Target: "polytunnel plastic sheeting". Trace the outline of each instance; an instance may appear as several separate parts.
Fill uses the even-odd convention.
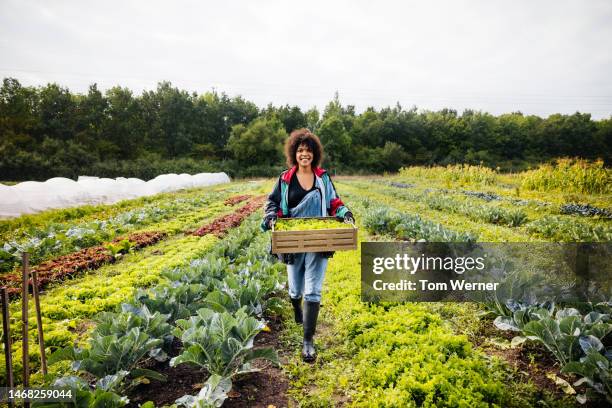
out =
[[[230,182],[229,177],[224,173],[200,173],[195,175],[183,174],[171,174],[161,175],[149,181],[144,181],[139,179],[118,177],[117,179],[102,178],[87,176],[80,176],[77,181],[65,178],[53,178],[43,182],[28,181],[12,186],[0,185],[0,218],[7,218],[16,217],[23,214],[29,214],[55,208],[64,208],[90,204],[111,204],[124,199],[129,199],[182,189],[200,187]]]

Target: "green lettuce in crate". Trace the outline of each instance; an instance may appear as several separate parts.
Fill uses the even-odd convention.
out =
[[[275,225],[275,231],[295,231],[318,230],[326,229],[347,228],[351,227],[347,224],[330,217],[329,219],[301,218],[278,219]]]

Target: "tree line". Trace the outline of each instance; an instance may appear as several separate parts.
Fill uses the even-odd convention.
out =
[[[127,88],[116,86],[102,93],[94,83],[85,94],[77,94],[55,83],[39,87],[22,86],[15,78],[4,78],[0,92],[0,180],[41,180],[58,176],[75,178],[80,175],[139,177],[147,180],[161,173],[224,171],[233,176],[271,176],[284,168],[282,145],[288,133],[297,128],[307,127],[319,136],[326,149],[325,167],[344,173],[376,173],[397,171],[401,166],[463,163],[482,164],[507,170],[519,170],[553,158],[567,156],[591,159],[602,158],[609,166],[612,156],[612,117],[594,121],[588,113],[555,114],[545,118],[516,112],[495,116],[485,112],[466,110],[459,114],[456,110],[422,111],[414,107],[406,110],[399,105],[378,110],[372,107],[359,114],[352,105],[342,106],[337,94],[320,113],[315,107],[305,111],[296,106],[268,106],[261,108],[239,96],[231,98],[224,93],[210,92],[199,94],[178,89],[168,82],[160,82],[156,89],[137,95]]]

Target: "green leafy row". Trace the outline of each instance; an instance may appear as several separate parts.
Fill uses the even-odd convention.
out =
[[[15,238],[4,243],[0,250],[0,272],[12,271],[20,262],[21,253],[29,252],[31,264],[37,264],[43,260],[79,250],[111,240],[120,235],[140,227],[148,226],[161,221],[176,217],[180,214],[197,211],[205,208],[222,197],[226,193],[211,193],[204,197],[196,197],[188,199],[177,199],[118,214],[105,220],[96,220],[75,224],[50,224],[43,227],[33,227],[14,233]]]
[[[464,215],[474,221],[511,227],[517,227],[525,223],[528,217],[526,213],[523,209],[510,209],[497,205],[485,205],[477,203],[473,199],[464,200],[459,200],[449,196],[426,191],[422,192],[413,192],[384,189],[383,191],[388,192],[394,197],[404,200],[424,203],[430,208],[437,211],[442,211]],[[370,188],[380,189],[378,187],[370,186]]]
[[[380,235],[390,235],[398,239],[405,240],[420,240],[436,242],[475,242],[476,236],[468,233],[452,231],[447,229],[436,223],[430,221],[424,220],[419,216],[415,214],[406,214],[386,206],[378,204],[374,206],[369,204],[367,200],[363,202],[367,209],[363,217],[363,225],[369,232]]]
[[[557,242],[601,242],[612,241],[612,224],[598,225],[594,225],[578,220],[560,216],[549,215],[531,222],[526,225],[527,230],[532,234],[538,236]]]
[[[140,368],[147,359],[165,361],[173,336],[180,338],[184,348],[178,356],[170,360],[171,367],[188,362],[206,368],[210,376],[199,396],[186,396],[178,400],[176,404],[210,406],[223,401],[231,387],[231,379],[236,375],[252,371],[251,360],[264,357],[278,364],[276,353],[271,349],[253,349],[253,339],[266,325],[258,319],[273,302],[270,294],[282,287],[279,277],[279,268],[265,250],[269,238],[265,235],[254,237],[258,227],[257,220],[252,218],[233,232],[227,239],[221,242],[205,257],[192,261],[189,265],[165,270],[161,273],[165,280],[152,289],[138,291],[130,303],[122,304],[120,312],[104,313],[97,318],[97,325],[89,339],[87,348],[69,347],[57,352],[52,356],[51,363],[67,360],[73,361],[72,369],[98,378],[88,395],[82,387],[83,398],[94,402],[96,392],[115,393],[109,404],[120,406],[128,402],[121,396],[137,385],[150,379],[164,380],[163,376],[149,369]],[[79,380],[68,377],[54,381],[77,384]]]

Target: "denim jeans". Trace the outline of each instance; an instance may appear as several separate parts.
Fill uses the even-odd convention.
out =
[[[328,258],[319,253],[312,252],[310,253],[298,253],[294,254],[294,263],[287,265],[288,280],[289,286],[289,295],[294,299],[303,296],[305,301],[320,302],[321,298],[321,293],[324,277],[328,262]],[[296,207],[289,209],[290,217],[316,217],[326,215],[321,213],[321,194],[317,189],[308,193]]]

